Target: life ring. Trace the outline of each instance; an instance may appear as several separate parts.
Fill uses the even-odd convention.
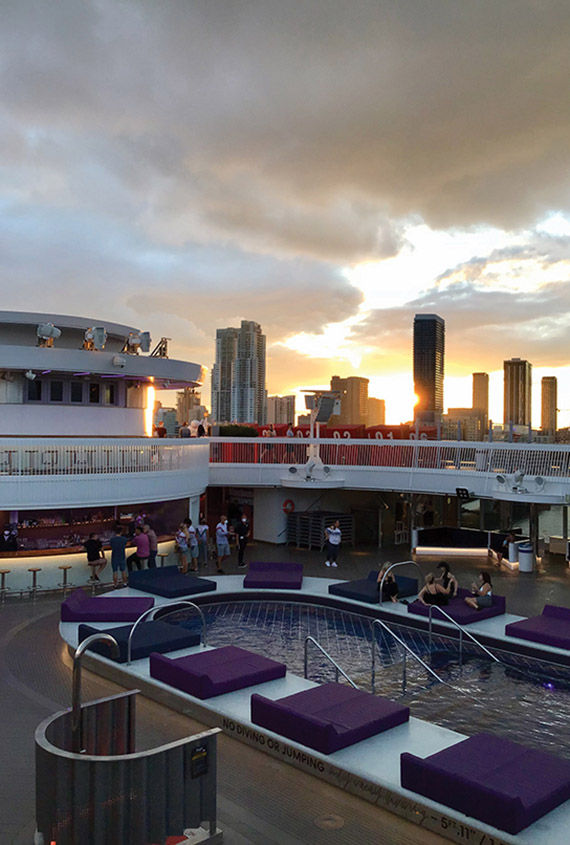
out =
[[[288,514],[292,513],[295,509],[295,505],[293,501],[290,499],[286,499],[283,503],[282,508],[284,513]]]

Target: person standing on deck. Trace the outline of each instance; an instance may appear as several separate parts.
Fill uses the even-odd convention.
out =
[[[201,514],[199,520],[199,524],[196,529],[196,531],[198,542],[198,565],[207,566],[208,556],[209,526],[206,521],[204,514]]]
[[[229,537],[229,531],[227,518],[225,515],[221,515],[219,523],[216,526],[217,563],[217,573],[224,574],[222,567],[223,561],[230,556]]]
[[[342,534],[338,518],[333,524],[325,529],[325,533],[327,553],[325,564],[327,566],[338,567],[337,557],[341,542]]]
[[[242,568],[246,566],[244,559],[245,550],[250,534],[250,525],[247,517],[244,513],[235,529],[238,539],[238,567]]]

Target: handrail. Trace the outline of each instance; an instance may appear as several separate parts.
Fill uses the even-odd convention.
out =
[[[460,646],[460,662],[462,659],[463,635],[464,633],[478,646],[497,663],[501,663],[501,661],[474,636],[467,630],[453,619],[442,607],[435,605],[429,605],[429,610],[428,614],[429,620],[429,637],[430,647],[431,649],[432,635],[432,614],[433,610],[437,610],[441,612],[445,618],[453,624],[460,632],[460,636],[459,640]]]
[[[440,682],[448,686],[452,686],[445,681],[420,658],[398,635],[393,632],[389,626],[379,619],[374,619],[371,624],[372,636],[372,657],[371,682],[372,692],[375,693],[375,666],[376,644],[374,636],[374,626],[379,626],[385,630],[418,662],[433,676]],[[405,676],[406,665],[404,659],[402,682],[403,690],[405,693],[405,686],[406,674]]]
[[[379,593],[379,602],[382,603],[382,590],[385,579],[387,575],[393,568],[404,565],[413,564],[418,569],[420,576],[423,574],[419,565],[416,561],[410,560],[409,561],[397,562],[390,565],[386,570],[380,582]]]
[[[178,600],[155,606],[146,611],[137,618],[130,631],[127,643],[127,659],[126,664],[129,665],[131,661],[132,643],[133,634],[139,624],[154,613],[169,607],[173,608],[167,614],[174,612],[174,608],[181,605],[188,606],[198,611],[202,622],[202,645],[206,647],[206,621],[203,613],[200,607],[194,603],[186,600]]]
[[[72,749],[73,753],[80,753],[82,749],[82,728],[81,705],[81,659],[83,654],[88,647],[95,642],[101,641],[108,642],[111,646],[117,658],[119,654],[119,647],[117,641],[112,635],[105,633],[95,633],[84,639],[75,650],[73,657],[72,684],[72,716],[71,727]]]
[[[305,638],[304,653],[304,676],[307,680],[308,668],[308,645],[310,642],[314,644],[329,661],[334,665],[336,674],[336,681],[338,681],[339,672],[350,683],[353,688],[358,689],[357,685],[352,680],[337,663],[320,644],[313,636],[310,635]]]

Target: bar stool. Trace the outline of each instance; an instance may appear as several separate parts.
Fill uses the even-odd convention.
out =
[[[99,578],[96,574],[95,569],[101,565],[101,559],[96,561],[88,561],[88,565],[91,569],[91,575],[89,579],[89,582],[91,586],[91,596],[95,595],[96,587],[100,582]]]
[[[63,574],[63,581],[58,584],[58,586],[62,587],[64,598],[67,590],[74,585],[72,583],[68,583],[68,571],[72,568],[72,564],[66,564],[62,565],[58,565],[58,569],[62,570]]]
[[[37,590],[40,585],[37,584],[37,573],[43,569],[40,567],[31,567],[33,568],[28,568],[28,572],[32,573],[32,579],[33,577],[32,583],[29,588],[32,595],[33,602],[34,600],[35,602],[37,594]]]
[[[160,559],[160,567],[163,567],[164,565],[164,560],[170,555],[167,553],[160,553],[157,555]]]
[[[7,588],[5,583],[6,575],[12,571],[8,569],[0,569],[0,602],[3,604],[5,601],[5,595],[9,588]]]

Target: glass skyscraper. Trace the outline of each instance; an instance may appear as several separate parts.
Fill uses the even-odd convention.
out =
[[[436,424],[440,422],[443,411],[443,389],[444,367],[445,337],[445,321],[437,314],[415,314],[414,321],[413,356],[414,362],[414,390],[418,399],[414,412],[415,421],[426,424]]]

